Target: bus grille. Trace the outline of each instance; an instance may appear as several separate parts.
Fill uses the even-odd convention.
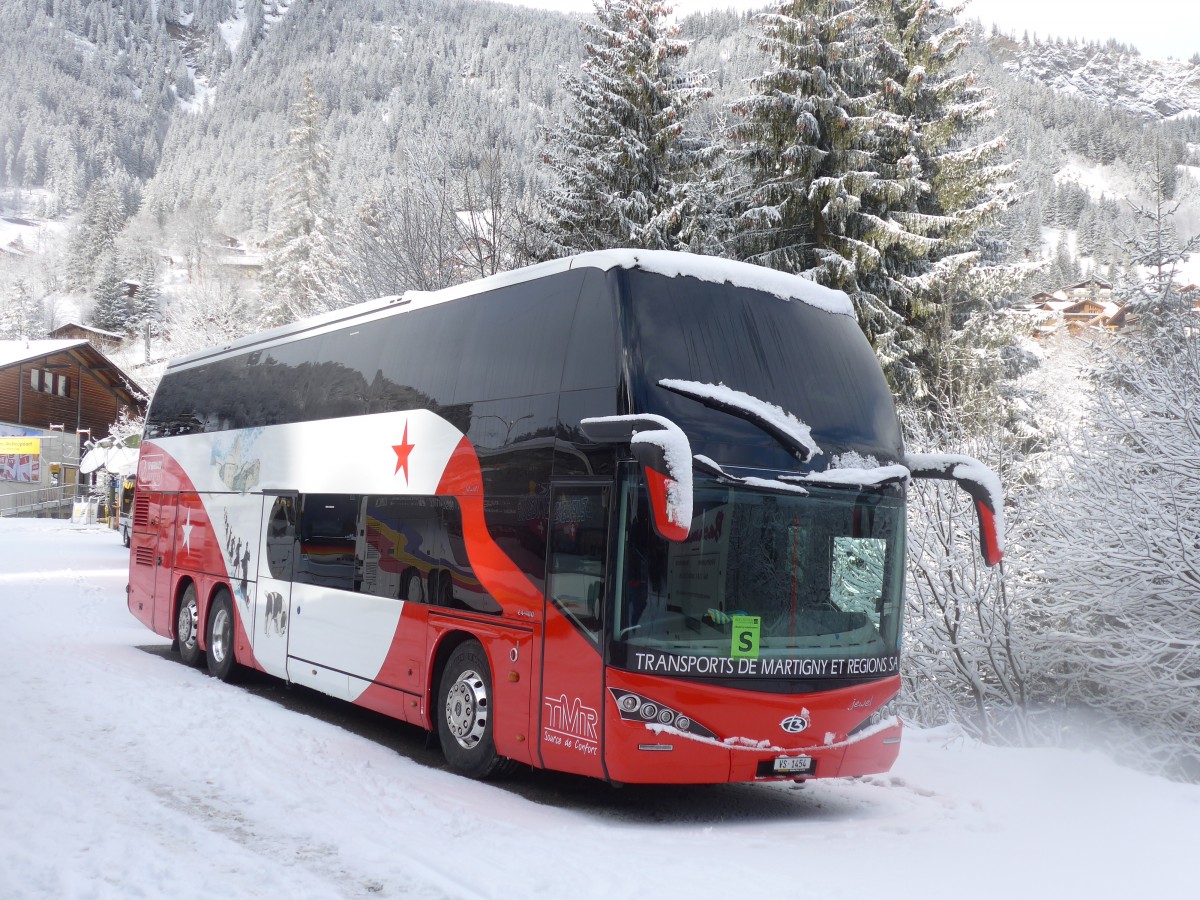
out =
[[[137,496],[134,503],[133,520],[134,527],[147,527],[149,520],[149,498],[144,496]]]

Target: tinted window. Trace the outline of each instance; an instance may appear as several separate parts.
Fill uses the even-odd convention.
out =
[[[367,414],[371,410],[371,386],[377,379],[379,362],[385,337],[384,330],[373,323],[365,323],[360,326],[325,334],[320,340],[318,357],[308,389],[305,419],[316,419]]]
[[[558,392],[580,288],[585,277],[599,278],[593,269],[554,276],[402,314],[168,373],[156,393],[148,417],[147,433],[152,437],[282,424],[326,418],[421,408],[433,410],[466,432],[470,402]],[[578,380],[611,382],[612,355],[602,348],[612,327],[600,321],[608,314],[596,301],[580,325],[574,351],[588,358],[579,364]],[[590,335],[599,346],[588,345]]]
[[[411,311],[393,317],[380,326],[386,331],[378,366],[379,379],[373,394],[378,411],[411,408],[414,402],[433,407],[449,405],[452,401],[458,370],[457,360],[462,351],[465,314],[459,301]]]
[[[314,337],[253,352],[245,357],[245,369],[237,380],[240,390],[239,395],[232,399],[238,426],[285,424],[305,420],[308,389],[312,379],[321,337]]]
[[[364,504],[363,526],[357,553],[361,572],[361,592],[448,607],[496,614],[502,610],[475,576],[466,553],[461,512],[457,500],[451,497],[384,496],[367,498]]]
[[[355,559],[359,497],[351,495],[308,494],[301,498],[299,552],[294,577],[295,581],[345,590],[354,590],[356,582]]]
[[[570,619],[594,640],[598,639],[606,593],[605,573],[608,544],[608,487],[587,486],[557,489],[553,500],[550,540],[550,599]]]
[[[819,466],[832,455],[851,448],[893,459],[903,451],[892,395],[873,352],[853,317],[829,313],[799,301],[786,301],[767,294],[682,277],[671,278],[633,271],[629,272],[632,356],[640,366],[634,389],[636,411],[663,414],[679,424],[693,439],[693,451],[726,463],[781,469],[796,469],[796,459],[760,428],[657,386],[664,377],[724,385],[783,408],[807,424],[826,455],[816,458]]]
[[[617,364],[619,359],[616,341],[615,298],[609,276],[595,269],[587,269],[571,329],[562,381],[562,391],[615,386],[618,382]]]
[[[265,542],[266,546],[268,567],[271,577],[283,580],[290,580],[292,576],[297,512],[296,498],[282,496],[276,498],[270,511]]]
[[[456,348],[459,374],[455,394],[456,403],[493,398],[511,398],[559,391],[569,333],[584,273],[568,273],[507,287],[461,302],[468,315],[462,342]]]
[[[444,519],[446,507],[453,501],[442,497],[396,496],[368,497],[364,505],[364,521],[358,554],[362,569],[361,591],[378,596],[397,598],[413,602],[426,602],[430,575],[442,567],[446,551]]]

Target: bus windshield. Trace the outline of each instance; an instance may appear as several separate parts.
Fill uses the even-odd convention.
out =
[[[741,680],[782,679],[872,679],[896,674],[901,629],[904,540],[903,490],[896,486],[865,492],[807,487],[805,493],[777,493],[740,486],[696,484],[691,532],[685,542],[670,543],[651,534],[645,488],[629,488],[623,516],[628,537],[619,543],[623,575],[614,620],[613,662],[638,672]]]

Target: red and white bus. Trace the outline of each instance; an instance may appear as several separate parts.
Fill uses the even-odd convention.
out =
[[[173,361],[153,398],[142,445],[133,518],[128,607],[152,630],[175,641],[182,658],[226,680],[242,665],[436,731],[451,769],[481,778],[518,763],[623,782],[696,783],[858,775],[888,770],[898,753],[901,726],[890,705],[898,693],[904,579],[906,486],[911,477],[955,478],[976,497],[985,559],[998,561],[1002,539],[998,482],[966,457],[905,455],[890,390],[844,294],[756,266],[666,252],[606,251],[547,263],[443,291],[383,298]]]

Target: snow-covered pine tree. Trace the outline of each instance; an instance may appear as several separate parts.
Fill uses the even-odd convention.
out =
[[[104,254],[98,265],[99,271],[98,279],[93,291],[93,303],[90,316],[91,322],[96,328],[121,334],[136,329],[134,306],[128,294],[129,286],[126,281],[126,274],[121,261],[115,253],[109,252]]]
[[[301,98],[294,106],[295,124],[290,130],[271,188],[274,197],[273,232],[268,242],[261,312],[262,324],[268,327],[280,325],[340,306],[330,290],[336,281],[336,265],[334,251],[328,235],[332,232],[327,191],[330,157],[322,142],[322,105],[314,90],[311,77],[304,75]]]
[[[41,301],[35,295],[28,279],[23,277],[16,277],[7,289],[7,295],[0,303],[0,339],[34,339],[42,337],[45,332],[44,315]]]
[[[980,136],[980,126],[994,114],[991,100],[977,84],[976,74],[958,63],[970,42],[968,27],[956,20],[963,6],[942,7],[934,0],[870,0],[870,8],[879,19],[879,36],[874,57],[883,111],[875,155],[885,175],[908,189],[898,204],[886,196],[887,205],[876,212],[903,228],[900,238],[883,250],[882,278],[868,278],[865,288],[878,295],[921,331],[921,342],[931,356],[917,360],[924,381],[938,379],[937,350],[971,313],[979,310],[983,296],[1012,285],[1018,276],[1007,264],[1007,244],[986,229],[1014,200],[1014,166],[997,161],[1006,144],[1002,136]]]
[[[764,34],[760,47],[773,58],[773,68],[752,81],[754,94],[734,102],[733,109],[743,120],[732,131],[751,174],[749,190],[739,201],[739,232],[734,253],[741,258],[809,277],[850,294],[863,328],[895,386],[908,394],[919,392],[914,360],[921,354],[918,336],[908,320],[911,291],[887,267],[886,251],[904,242],[910,254],[929,253],[929,240],[908,229],[891,214],[896,210],[915,209],[922,186],[919,164],[913,153],[897,153],[896,146],[916,139],[903,118],[885,108],[871,55],[884,39],[884,23],[865,0],[786,0],[757,18]]]
[[[551,172],[552,185],[543,198],[545,217],[540,223],[542,244],[538,255],[553,257],[583,251],[624,246],[718,252],[721,243],[713,237],[711,182],[706,179],[719,150],[709,139],[687,131],[687,118],[710,93],[703,76],[676,68],[689,49],[666,21],[671,9],[664,0],[595,0],[596,22],[584,23],[587,56],[581,75],[567,79],[565,87],[571,98],[564,121],[544,131],[545,147],[544,162]]]
[[[1200,251],[1200,234],[1185,241],[1180,238],[1175,222],[1181,203],[1168,200],[1170,180],[1175,167],[1161,145],[1155,145],[1142,177],[1149,184],[1151,199],[1147,205],[1131,204],[1135,225],[1123,235],[1126,253],[1133,266],[1130,277],[1118,288],[1117,299],[1124,305],[1128,305],[1148,328],[1155,329],[1159,318],[1168,312],[1185,308],[1191,302],[1180,295],[1178,280],[1181,265],[1191,254]]]
[[[79,288],[89,285],[94,277],[99,262],[113,255],[116,240],[126,220],[125,204],[114,179],[110,178],[94,183],[88,194],[80,223],[73,232],[68,247],[68,273],[71,286]]]

